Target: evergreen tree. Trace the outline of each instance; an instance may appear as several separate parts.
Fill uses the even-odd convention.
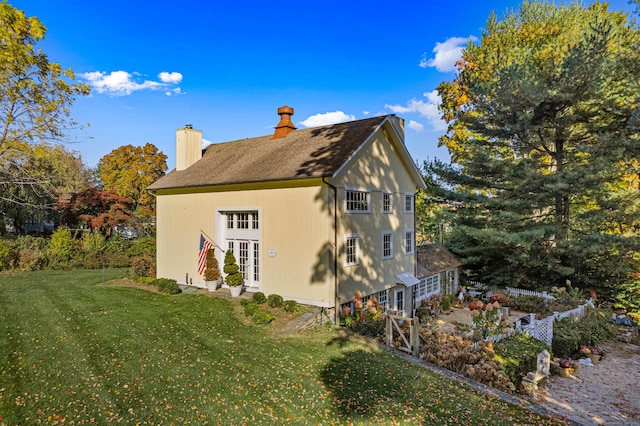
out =
[[[638,229],[638,197],[640,114],[637,108],[640,98],[640,33],[623,13],[609,11],[606,4],[597,3],[585,8],[577,4],[559,6],[547,3],[525,1],[519,10],[507,13],[500,21],[492,14],[478,44],[469,43],[459,64],[459,73],[453,82],[444,82],[437,88],[442,99],[441,110],[449,124],[448,133],[439,140],[452,153],[452,166],[435,161],[424,165],[430,194],[455,212],[450,245],[462,257],[474,276],[486,282],[534,287],[561,284],[570,279],[575,284],[591,288],[618,284],[626,276]]]

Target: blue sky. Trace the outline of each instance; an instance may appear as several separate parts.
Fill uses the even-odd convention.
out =
[[[119,146],[152,143],[167,155],[169,169],[175,168],[175,130],[188,123],[202,131],[205,141],[215,143],[271,134],[278,121],[277,108],[287,104],[295,109],[294,124],[300,128],[394,113],[406,120],[406,146],[416,162],[436,157],[449,162],[448,150],[437,147],[437,139],[446,130],[439,118],[435,89],[440,82],[454,79],[453,65],[468,37],[481,38],[481,30],[493,10],[500,18],[507,9],[518,8],[520,2],[504,0],[484,1],[378,1],[356,2],[328,0],[322,2],[216,1],[149,2],[139,1],[81,2],[41,0],[9,0],[10,4],[31,16],[37,16],[48,29],[45,40],[38,45],[56,62],[74,71],[78,79],[92,85],[92,95],[75,100],[71,115],[85,128],[71,132],[69,149],[78,151],[88,166],[95,166],[101,157]],[[626,0],[610,1],[612,10],[630,9]]]

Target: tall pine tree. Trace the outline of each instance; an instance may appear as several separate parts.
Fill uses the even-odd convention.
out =
[[[424,165],[432,196],[447,203],[455,212],[450,245],[465,261],[473,276],[486,282],[534,287],[562,284],[568,279],[580,286],[601,289],[616,285],[627,275],[638,230],[638,148],[640,136],[640,34],[625,14],[609,11],[606,4],[597,3],[585,8],[577,4],[567,6],[525,1],[519,11],[509,12],[500,20],[492,14],[478,44],[468,44],[459,65],[459,73],[453,82],[443,82],[438,88],[442,101],[441,110],[449,125],[448,133],[439,140],[452,153],[453,165],[436,162]]]

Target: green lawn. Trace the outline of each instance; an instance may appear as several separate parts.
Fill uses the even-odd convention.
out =
[[[103,272],[82,270],[0,274],[0,425],[73,424],[215,424],[368,424],[487,424],[491,425],[548,424],[552,422],[523,409],[483,395],[467,387],[359,343],[340,340],[333,330],[320,330],[286,338],[272,338],[268,327],[247,324],[242,316],[236,316],[235,302],[200,294],[169,296],[132,288],[113,286],[107,281],[124,276],[124,270],[107,270],[103,281]]]

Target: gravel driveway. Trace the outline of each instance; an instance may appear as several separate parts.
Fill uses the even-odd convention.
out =
[[[584,425],[640,425],[640,347],[636,345],[617,342],[606,347],[607,356],[593,367],[581,365],[570,378],[563,378],[559,376],[551,376],[545,389],[541,389],[538,396],[539,402],[543,407],[552,412]]]

